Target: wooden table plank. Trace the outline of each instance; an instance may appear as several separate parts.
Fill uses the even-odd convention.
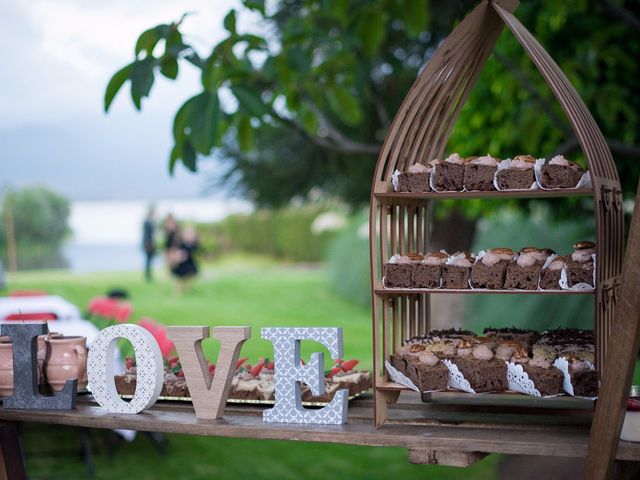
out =
[[[94,428],[119,428],[182,434],[244,438],[284,440],[361,445],[402,447],[412,450],[448,451],[585,457],[589,428],[587,419],[566,417],[564,422],[556,420],[534,425],[523,423],[523,415],[490,414],[457,412],[455,407],[444,409],[426,407],[416,421],[416,409],[406,409],[399,405],[392,406],[390,424],[378,429],[373,426],[370,400],[352,402],[350,423],[342,426],[325,426],[270,424],[263,424],[259,407],[229,407],[223,419],[204,421],[196,418],[191,405],[158,404],[145,412],[137,415],[112,414],[83,398],[75,410],[64,412],[56,411],[0,410],[0,420],[36,422]],[[640,445],[620,441],[618,460],[640,460]],[[403,418],[415,418],[412,422],[403,422]],[[464,420],[456,424],[455,415]]]

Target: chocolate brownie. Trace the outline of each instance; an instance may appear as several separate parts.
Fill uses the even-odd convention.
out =
[[[562,393],[563,389],[563,383],[564,375],[559,369],[551,365],[547,368],[530,364],[522,364],[523,369],[528,375],[533,382],[536,388],[542,396],[556,395]]]
[[[421,392],[447,389],[448,384],[448,368],[436,357],[438,363],[432,364],[427,364],[421,358],[431,358],[428,353],[417,357],[414,356],[407,361],[408,376],[414,384],[418,387]]]
[[[477,358],[475,355],[479,348],[490,351],[487,347],[476,347],[473,355],[461,356],[457,356],[452,360],[476,393],[489,392],[500,392],[508,389],[507,369],[507,365],[503,360],[493,357],[487,359]]]
[[[500,344],[504,342],[516,342],[525,348],[527,352],[531,346],[535,343],[539,336],[539,334],[536,330],[528,329],[522,329],[514,327],[498,328],[487,327],[483,330],[483,334],[489,339],[493,339],[496,343]]]
[[[568,161],[561,154],[553,158],[541,166],[540,182],[542,187],[547,189],[570,188],[575,188],[585,171],[577,163]]]
[[[517,289],[534,290],[538,289],[539,275],[541,269],[549,255],[553,253],[552,251],[533,247],[526,247],[519,252],[518,257],[509,264],[507,269],[504,288],[511,289]]]
[[[499,160],[489,155],[481,157],[472,157],[466,160],[464,174],[464,187],[470,191],[490,191],[495,190],[494,179]]]
[[[411,277],[412,287],[417,288],[440,288],[441,284],[442,270],[443,265],[445,264],[449,257],[446,253],[440,252],[434,252],[426,254],[423,261],[414,265],[413,268]]]
[[[432,162],[434,170],[434,187],[436,191],[460,191],[463,189],[464,179],[464,173],[465,169],[464,165],[464,161],[456,152],[443,161],[436,160]]]
[[[412,192],[416,193],[423,192],[428,192],[431,190],[429,182],[432,166],[420,164],[419,163],[410,166],[406,172],[399,173],[397,177],[397,191],[402,192]]]
[[[586,397],[596,397],[598,394],[599,384],[597,371],[589,369],[581,370],[571,370],[574,364],[570,364],[569,368],[571,383],[575,396]]]
[[[390,262],[384,265],[384,286],[394,288],[410,288],[412,285],[412,276],[414,265],[423,260],[422,255],[413,253],[405,256],[395,255],[390,259]]]
[[[535,182],[535,175],[534,171],[535,159],[529,155],[517,155],[510,163],[509,167],[497,171],[496,178],[500,190],[528,190]]]
[[[539,285],[541,289],[550,290],[555,290],[560,289],[560,282],[562,270],[566,264],[566,257],[562,256],[558,256],[552,260],[546,268],[542,268],[540,272],[540,278]]]
[[[503,288],[506,274],[507,267],[515,254],[512,249],[504,248],[495,248],[486,253],[481,259],[477,259],[471,270],[471,286],[474,288],[499,289]]]
[[[589,241],[578,242],[574,246],[574,251],[571,256],[567,259],[567,274],[568,286],[571,287],[579,283],[584,283],[594,287],[594,269],[595,267],[592,255],[596,252],[594,243]]]
[[[475,258],[467,253],[463,254],[454,254],[449,262],[443,266],[442,277],[442,287],[449,289],[468,289],[471,269],[476,260]]]

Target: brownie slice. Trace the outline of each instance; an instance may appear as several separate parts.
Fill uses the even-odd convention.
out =
[[[489,392],[502,392],[508,388],[507,369],[507,365],[504,361],[494,357],[489,360],[478,359],[472,356],[456,356],[453,361],[469,383],[476,393]]]
[[[418,387],[421,392],[439,390],[443,390],[447,388],[448,384],[448,369],[444,363],[439,362],[434,365],[429,365],[421,361],[419,357],[414,356],[407,361],[408,376],[414,384]]]
[[[442,288],[453,289],[468,289],[471,270],[471,268],[475,262],[475,257],[466,252],[464,253],[456,253],[451,258],[443,267],[442,274]]]
[[[392,288],[410,288],[412,285],[412,275],[415,264],[423,260],[423,256],[412,252],[411,254],[402,256],[398,255],[394,255],[389,262],[384,265],[384,286]]]
[[[574,251],[571,256],[567,259],[567,274],[568,286],[571,287],[579,283],[584,283],[594,287],[594,281],[593,277],[595,265],[592,256],[595,252],[595,243],[588,241],[574,243]]]
[[[415,164],[410,166],[406,172],[399,173],[397,177],[397,191],[402,192],[412,192],[416,193],[423,192],[428,192],[431,190],[429,182],[432,168],[431,165]]]
[[[552,251],[533,247],[526,247],[521,250],[516,260],[512,261],[508,266],[505,281],[505,288],[510,289],[515,289],[536,290],[538,286],[540,271],[549,255],[553,253]]]
[[[566,264],[566,257],[562,256],[554,258],[546,268],[541,269],[539,285],[541,289],[550,290],[555,290],[560,289],[560,282],[562,270]]]
[[[540,180],[542,187],[549,189],[568,188],[575,188],[585,171],[577,163],[568,161],[560,154],[541,166],[541,171]]]
[[[522,364],[523,369],[528,375],[533,382],[536,388],[542,396],[556,395],[563,392],[563,384],[564,376],[561,370],[553,366],[546,368],[529,364]]]
[[[535,176],[534,169],[535,159],[529,155],[518,155],[512,160],[508,168],[500,169],[495,176],[500,190],[528,190],[535,182]]]
[[[121,395],[134,395],[137,382],[137,376],[134,374],[126,373],[122,375],[115,375],[114,377],[116,388],[117,393]]]
[[[483,157],[473,157],[466,160],[464,167],[464,187],[470,191],[490,191],[495,190],[494,179],[496,173],[499,160],[488,155]]]
[[[499,248],[491,250],[483,257],[475,262],[471,270],[471,284],[473,288],[503,289],[507,268],[513,257],[514,253],[512,249]]]
[[[586,397],[597,397],[599,388],[597,371],[593,370],[589,370],[571,371],[571,365],[569,366],[571,382],[575,396]]]
[[[456,152],[443,161],[436,161],[432,162],[434,170],[434,187],[436,191],[460,191],[463,189],[464,179],[464,173],[465,169],[464,165],[464,161]]]
[[[411,281],[414,288],[440,288],[442,273],[442,269],[449,257],[446,253],[440,252],[435,252],[426,254],[422,263],[418,263],[413,266]]]

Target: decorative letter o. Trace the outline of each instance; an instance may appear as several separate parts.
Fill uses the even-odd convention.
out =
[[[152,406],[156,401],[162,389],[164,377],[164,369],[161,351],[156,341],[149,331],[137,325],[123,324],[108,327],[101,331],[92,343],[88,357],[87,371],[90,389],[96,401],[110,413],[138,413]],[[136,365],[137,381],[134,395],[130,402],[123,401],[117,393],[114,377],[113,359],[116,342],[120,338],[125,338],[132,343],[136,358]]]

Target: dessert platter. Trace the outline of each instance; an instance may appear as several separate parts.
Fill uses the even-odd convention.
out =
[[[456,152],[443,159],[434,159],[426,163],[419,162],[409,166],[405,171],[395,170],[391,182],[394,191],[404,193],[449,192],[502,191],[541,189],[547,190],[591,188],[590,174],[576,162],[567,160],[563,155],[556,155],[548,161],[542,158],[536,160],[532,155],[518,155],[508,159],[501,160],[490,155],[463,158]]]
[[[410,253],[406,255],[394,254],[384,266],[382,282],[385,288],[445,289],[532,290],[554,290],[593,291],[595,284],[596,245],[590,241],[581,241],[574,244],[571,254],[564,256],[557,255],[555,251],[547,248],[526,247],[517,252],[509,248],[494,248],[477,253],[459,252],[450,255],[444,250],[424,254],[418,253]]]
[[[247,356],[238,360],[235,373],[231,383],[228,399],[229,403],[245,403],[271,405],[275,400],[274,363],[263,357],[253,366],[247,362]],[[306,406],[323,406],[330,402],[337,391],[343,389],[349,389],[349,399],[357,398],[370,389],[372,385],[370,372],[354,370],[360,361],[354,359],[345,361],[340,359],[335,361],[331,369],[325,372],[324,385],[324,394],[315,397],[307,384],[301,384],[302,404]],[[159,400],[191,401],[190,394],[181,364],[178,357],[170,357],[165,364],[164,382]],[[123,398],[131,398],[135,391],[137,379],[135,361],[129,357],[126,361],[126,370],[120,375],[115,375],[115,383],[118,394]],[[216,365],[209,363],[208,367],[210,375],[215,376]]]
[[[464,391],[471,394],[513,392],[539,397],[567,395],[592,399],[597,397],[599,385],[598,376],[593,365],[595,349],[593,331],[573,329],[559,329],[542,331],[514,328],[486,328],[481,337],[470,331],[454,329],[435,331],[406,340],[398,351],[392,355],[386,366],[391,378],[413,389],[425,393],[450,389]]]

